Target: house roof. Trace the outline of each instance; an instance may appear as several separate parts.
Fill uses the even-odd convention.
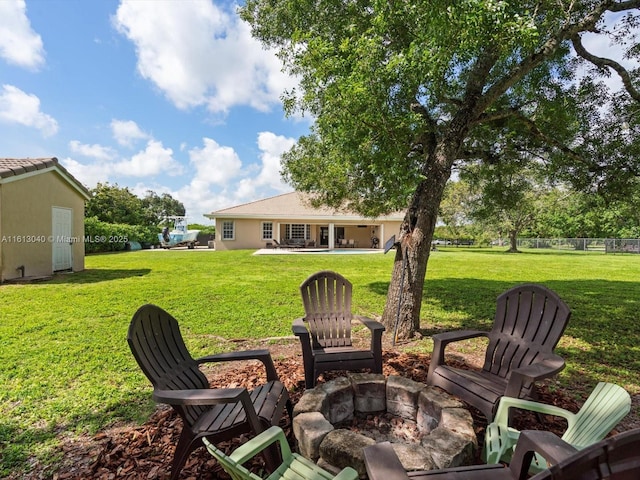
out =
[[[327,207],[316,208],[310,205],[309,195],[299,192],[291,192],[276,196],[216,211],[204,215],[209,218],[263,218],[296,219],[325,220],[339,217],[343,219],[359,220],[366,219],[361,214],[344,210],[338,210]],[[402,220],[404,215],[401,211],[385,216],[380,217],[377,219],[396,220]]]
[[[87,188],[67,171],[58,161],[56,157],[48,158],[28,158],[24,159],[10,158],[0,158],[0,184],[20,179],[31,175],[54,171],[56,172],[86,199],[90,199],[90,194]]]

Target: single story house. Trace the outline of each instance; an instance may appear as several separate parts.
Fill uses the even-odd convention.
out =
[[[23,159],[0,158],[0,283],[21,278],[35,278],[49,276],[58,271],[84,271],[84,213],[85,203],[90,197],[89,191],[53,158]]]
[[[295,242],[307,246],[330,248],[350,247],[367,248],[383,248],[385,241],[393,235],[398,235],[404,214],[400,212],[374,219],[366,218],[355,213],[334,210],[326,207],[316,208],[311,206],[306,195],[299,192],[292,192],[220,210],[204,215],[214,220],[216,225],[215,246],[216,250],[253,249],[273,247],[274,241],[281,243]]]

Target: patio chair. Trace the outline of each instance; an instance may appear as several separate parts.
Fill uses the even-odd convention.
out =
[[[519,398],[535,399],[534,385],[536,381],[555,375],[565,367],[565,361],[553,352],[570,318],[570,309],[553,291],[541,285],[525,284],[510,289],[498,296],[494,323],[491,331],[465,330],[433,335],[434,346],[427,381],[429,385],[437,386],[458,397],[480,410],[490,423],[499,400],[504,395]],[[445,363],[445,348],[453,342],[482,336],[489,338],[483,367],[480,371],[455,368]]]
[[[293,333],[300,338],[304,367],[306,388],[313,388],[321,372],[335,370],[345,370],[352,371],[368,368],[374,373],[382,373],[382,334],[385,328],[381,323],[366,317],[353,315],[351,311],[352,284],[341,275],[335,272],[324,270],[311,275],[301,284],[300,289],[305,311],[305,317],[294,320],[292,327]],[[352,345],[351,328],[352,319],[357,319],[369,329],[371,336],[371,342],[368,349],[358,349]]]
[[[287,390],[279,380],[269,350],[255,350],[224,353],[193,359],[186,348],[176,319],[158,306],[148,304],[139,308],[133,316],[129,327],[127,339],[131,350],[140,367],[154,387],[153,398],[156,402],[170,404],[182,419],[183,427],[177,444],[171,469],[171,479],[176,480],[190,452],[203,445],[199,440],[204,437],[218,441],[223,441],[248,432],[259,433],[271,426],[278,424],[285,410],[291,415],[292,407]],[[263,363],[266,371],[266,382],[251,391],[244,388],[210,388],[209,381],[199,369],[199,365],[208,362],[238,361],[239,360],[257,360]],[[273,451],[266,451],[265,456],[266,464],[274,468],[279,463]]]
[[[353,248],[355,248],[355,240],[353,239],[349,239],[348,242],[348,247]]]
[[[484,458],[487,463],[510,462],[519,436],[520,432],[508,426],[510,409],[521,409],[564,418],[567,422],[567,427],[561,438],[579,450],[602,440],[618,423],[625,416],[629,413],[631,405],[630,395],[620,386],[611,383],[599,382],[580,410],[575,414],[559,407],[526,400],[507,397],[501,399],[493,422],[487,428],[485,433]],[[539,455],[534,455],[529,473],[535,473],[547,468],[545,460]]]
[[[355,470],[349,467],[344,468],[335,476],[299,454],[292,452],[281,427],[274,426],[264,431],[235,450],[228,456],[205,438],[201,439],[208,450],[216,459],[233,480],[260,480],[264,478],[271,480],[281,479],[292,480],[358,480],[358,474]],[[266,477],[262,477],[251,472],[242,464],[277,442],[279,445],[282,462],[273,473]]]
[[[582,450],[577,450],[550,432],[526,430],[521,433],[513,460],[508,467],[499,464],[458,467],[439,470],[406,472],[393,449],[392,444],[385,442],[366,447],[363,452],[369,480],[523,480],[527,478],[531,480],[635,480],[640,478],[640,457],[638,453],[640,446],[640,429],[634,429],[601,441]],[[542,455],[553,466],[529,478],[527,471],[532,456],[536,452]]]
[[[275,247],[276,248],[282,248],[283,246],[283,245],[279,243],[276,239],[272,239],[273,244]]]

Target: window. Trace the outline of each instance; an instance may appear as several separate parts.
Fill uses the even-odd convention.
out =
[[[310,233],[311,229],[309,224],[286,224],[286,239],[301,239],[306,240],[310,239]]]
[[[232,221],[224,221],[222,225],[222,240],[233,240],[235,239],[235,235],[234,222]]]
[[[273,223],[271,222],[263,222],[262,225],[262,240],[270,240],[274,238],[273,233]]]

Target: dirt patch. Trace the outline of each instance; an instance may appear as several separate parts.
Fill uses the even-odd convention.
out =
[[[7,480],[32,480],[51,479],[55,480],[84,479],[110,480],[115,479],[168,479],[173,453],[181,427],[181,420],[167,406],[160,406],[144,425],[120,425],[104,430],[93,436],[73,436],[61,433],[62,460],[54,473],[34,461],[30,473],[8,476]],[[279,376],[289,391],[294,403],[299,399],[304,389],[304,374],[299,345],[295,339],[271,340],[259,342],[237,342],[234,349],[269,348]],[[426,382],[430,356],[404,352],[411,344],[404,344],[400,347],[384,346],[383,373],[387,375],[400,375],[419,382]],[[262,366],[253,361],[240,365],[220,364],[207,368],[206,372],[213,387],[231,387],[242,386],[250,388],[264,381]],[[189,458],[181,474],[181,480],[192,480],[229,479],[227,475],[204,449],[198,449]],[[578,405],[569,394],[556,389],[552,392],[545,384],[539,390],[540,401],[577,411]],[[528,428],[549,430],[558,433],[562,432],[564,425],[547,417],[542,425],[534,414],[519,417],[515,426],[520,429]],[[486,422],[479,412],[471,408],[478,441],[482,445]],[[639,426],[637,414],[626,417],[618,427],[618,432]],[[245,442],[246,438],[239,438],[219,445],[224,450],[228,452]],[[295,444],[289,418],[284,418],[281,424],[286,433],[291,445]],[[256,458],[249,466],[253,471],[260,471],[263,467],[261,460]],[[320,382],[336,378],[345,372],[332,372],[320,378]],[[464,355],[458,354],[455,361],[460,366],[464,365]],[[469,358],[469,364],[477,364],[477,359]],[[636,399],[632,412],[638,412]],[[580,396],[585,399],[589,391]]]

